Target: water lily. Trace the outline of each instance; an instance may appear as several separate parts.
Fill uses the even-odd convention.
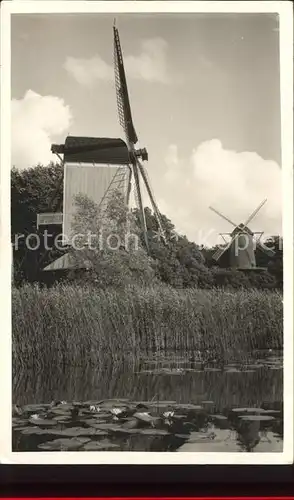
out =
[[[32,414],[34,415],[30,415],[32,416],[30,417],[32,420],[36,420],[40,418],[40,415],[36,414]]]
[[[164,416],[167,420],[168,419],[174,416],[174,411],[167,411],[163,413],[163,418]]]
[[[148,417],[146,418],[150,417],[150,414],[147,412],[136,412],[136,416],[141,417]]]
[[[67,402],[63,400],[54,400],[50,403],[50,407],[52,408],[56,406],[63,405],[61,404],[66,404]]]
[[[110,411],[112,414],[116,416],[124,412],[123,411],[121,408],[112,408]]]
[[[97,413],[101,411],[100,408],[100,407],[94,405],[90,405],[89,410],[94,413]]]

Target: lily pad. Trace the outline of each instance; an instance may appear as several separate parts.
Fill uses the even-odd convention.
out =
[[[35,426],[28,426],[30,427],[26,427],[21,431],[22,435],[28,435],[26,436],[33,435],[50,435],[52,434],[52,430],[50,429],[46,429]],[[55,430],[54,435],[59,435],[60,431]]]
[[[249,370],[253,369],[253,370],[257,369],[264,368],[264,364],[257,364],[259,363],[255,364],[246,365],[246,369],[250,369]]]
[[[267,415],[250,415],[246,416],[240,416],[238,417],[244,421],[267,421],[274,420],[274,417]]]
[[[13,419],[12,422],[12,426],[14,429],[17,425],[18,428],[20,426],[24,426],[28,424],[28,420],[26,419]]]
[[[199,432],[195,431],[196,432],[191,432],[188,442],[191,443],[198,443],[209,442],[215,439],[216,435],[214,432],[208,433]]]
[[[53,417],[52,418],[52,419],[57,421],[59,423],[67,423],[71,422],[71,418],[70,420],[69,416],[62,415],[58,415]]]
[[[146,423],[151,423],[156,420],[156,417],[151,416],[149,413],[141,412],[138,412],[134,413],[133,417],[136,418],[136,419]]]
[[[111,431],[111,433],[116,434],[136,434],[140,433],[141,429],[136,428],[130,429],[122,427],[120,427],[116,429],[113,428]]]
[[[31,418],[29,420],[30,423],[40,427],[52,427],[57,425],[59,423],[55,420],[51,419],[33,418],[35,419]]]
[[[110,413],[104,412],[96,412],[98,413],[92,412],[87,410],[86,412],[84,409],[80,415],[81,419],[83,417],[85,417],[85,421],[87,419],[94,419],[98,422],[101,420],[110,418]]]
[[[114,408],[114,407],[123,409],[127,409],[126,403],[122,401],[110,400],[106,400],[99,404],[99,407],[102,409],[110,409]]]
[[[169,435],[171,434],[167,431],[163,429],[156,429],[152,428],[154,429],[142,429],[140,430],[140,434],[146,435],[163,436]]]
[[[38,448],[45,451],[74,451],[80,449],[83,445],[89,441],[89,439],[80,437],[82,438],[73,438],[69,439],[63,438],[44,443],[38,445]]]
[[[110,423],[104,423],[99,424],[91,424],[91,428],[92,427],[95,429],[110,432],[116,432],[116,431],[121,429],[121,425],[118,425]]]
[[[90,426],[105,425],[110,425],[112,424],[112,420],[111,417],[107,419],[109,420],[102,420],[94,418],[89,419],[87,418],[81,420],[81,422],[87,426],[92,427]]]
[[[133,420],[129,420],[123,423],[122,427],[125,429],[134,429],[138,428],[138,419],[131,419]]]
[[[219,368],[212,367],[208,367],[203,370],[206,372],[220,372],[223,371]]]
[[[93,441],[89,442],[83,446],[83,450],[88,451],[103,451],[113,449],[113,450],[117,450],[120,448],[118,444],[111,443],[110,441],[106,440],[102,440],[100,441]]]
[[[268,409],[266,410],[265,410],[261,413],[263,414],[267,414],[271,415],[272,414],[279,414],[282,412],[279,410],[274,410]]]
[[[211,417],[212,419],[221,420],[228,420],[228,418],[226,416],[222,415],[212,415]]]
[[[61,431],[61,435],[70,437],[91,436],[95,435],[96,436],[106,436],[108,432],[90,427],[89,428],[75,427],[70,427],[72,428],[65,429]]]
[[[190,410],[204,410],[203,406],[199,405],[190,404],[186,403],[188,404],[178,404],[174,407],[177,409]]]
[[[63,416],[69,416],[71,415],[71,411],[69,410],[63,409],[56,407],[57,408],[50,409],[50,414],[54,415]]]
[[[171,406],[177,403],[175,402],[177,401],[172,401],[158,400],[154,400],[150,402],[152,405],[156,405],[158,404],[167,406]]]
[[[50,408],[50,405],[46,404],[31,404],[29,405],[24,405],[22,408],[23,411],[29,413],[36,413],[44,411],[49,408]]]
[[[60,404],[53,409],[55,409],[67,411],[71,411],[72,409],[76,407],[78,408],[80,405],[73,403],[62,403]]]
[[[264,409],[260,408],[233,408],[231,411],[235,413],[264,413],[265,411]]]

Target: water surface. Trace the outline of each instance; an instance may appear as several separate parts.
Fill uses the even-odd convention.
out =
[[[148,359],[136,365],[109,362],[106,366],[81,368],[67,367],[39,372],[28,371],[24,374],[15,374],[13,378],[13,403],[21,406],[47,404],[60,401],[83,403],[78,417],[72,420],[69,416],[70,408],[63,405],[53,408],[53,425],[38,421],[25,420],[21,417],[13,419],[13,445],[15,450],[76,449],[80,450],[149,451],[243,452],[283,452],[283,380],[282,359],[279,353],[260,353],[246,364],[235,363],[222,367],[187,361],[186,357],[174,356],[165,359]],[[47,409],[32,406],[29,415],[41,413],[46,418]]]

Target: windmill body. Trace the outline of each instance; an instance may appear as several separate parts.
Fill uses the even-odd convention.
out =
[[[72,229],[76,206],[75,202],[77,195],[85,195],[94,202],[102,209],[106,208],[108,200],[114,190],[120,191],[127,204],[127,197],[130,178],[130,170],[128,149],[124,141],[118,139],[114,139],[74,137],[68,137],[64,146],[64,177],[63,200],[63,224],[62,231],[65,242],[70,243],[71,239],[74,235]],[[80,150],[85,144],[90,147],[86,150]]]
[[[123,195],[128,206],[133,179],[135,199],[139,210],[139,215],[147,253],[149,248],[144,208],[142,197],[142,184],[145,186],[158,224],[158,231],[165,242],[165,237],[161,222],[161,216],[156,203],[145,168],[142,161],[148,161],[148,154],[146,148],[140,149],[135,148],[138,138],[133,123],[120,42],[118,30],[114,25],[114,70],[117,104],[119,120],[125,134],[125,142],[122,139],[68,136],[65,143],[60,145],[52,145],[51,151],[57,155],[64,165],[64,173],[58,188],[60,189],[63,181],[63,213],[47,213],[38,215],[37,226],[47,227],[51,224],[62,224],[64,242],[70,244],[73,234],[71,229],[75,211],[75,200],[77,195],[85,195],[98,205],[100,212],[104,211],[113,192],[119,190]],[[44,270],[48,271],[73,267],[68,253],[47,266]]]
[[[254,242],[253,238],[254,234],[247,226],[244,230],[238,228],[231,233],[232,241],[229,249],[230,255],[230,266],[232,269],[247,270],[251,270],[256,268],[256,264]],[[236,233],[237,237],[235,238]]]

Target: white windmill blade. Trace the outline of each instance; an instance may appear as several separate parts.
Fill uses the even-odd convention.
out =
[[[235,227],[240,227],[238,226],[240,225],[236,224],[227,217],[222,214],[215,209],[211,206],[209,206],[209,209],[216,213],[218,215],[222,218],[226,220],[228,222]]]
[[[155,217],[158,224],[159,231],[163,240],[166,244],[166,238],[164,230],[161,222],[161,218],[160,213],[153,194],[146,170],[139,160],[137,158],[137,163],[141,174],[148,194],[151,202]]]
[[[248,225],[255,216],[265,203],[266,203],[267,199],[264,199],[260,204],[252,213],[249,217],[244,224],[246,226]]]
[[[212,257],[213,257],[213,259],[217,261],[222,256],[224,252],[228,249],[229,245],[225,246],[227,247],[221,247],[217,249],[215,253],[214,253]]]
[[[219,260],[219,259],[229,248],[238,237],[239,235],[238,231],[232,238],[230,242],[227,246],[227,247],[222,248],[218,248],[218,249],[212,256],[214,260]]]

